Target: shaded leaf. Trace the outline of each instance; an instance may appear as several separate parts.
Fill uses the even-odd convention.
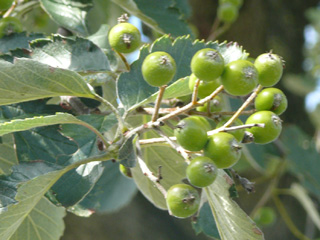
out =
[[[136,187],[133,180],[125,177],[119,172],[119,163],[113,163],[109,161],[104,163],[104,170],[101,176],[93,188],[90,192],[79,204],[81,208],[88,209],[100,213],[107,213],[112,212],[118,210],[128,204],[136,193],[137,191]]]
[[[0,61],[0,105],[3,105],[15,103],[56,96],[75,96],[91,98],[95,98],[94,92],[92,91],[92,87],[85,83],[81,76],[74,72],[68,70],[50,67],[50,66],[28,59],[17,59],[14,64],[1,60]]]
[[[12,166],[18,164],[17,156],[16,155],[16,151],[14,147],[14,143],[13,136],[12,134],[9,134],[2,137],[2,141],[0,145],[0,175],[3,174],[7,174],[9,173]]]
[[[131,168],[135,166],[136,164],[136,153],[135,144],[137,140],[138,136],[137,135],[133,135],[125,141],[120,148],[119,151],[118,161],[125,166]]]
[[[219,174],[213,184],[205,188],[205,190],[211,210],[213,214],[221,239],[222,240],[236,240],[240,239],[253,240],[264,239],[264,236],[262,232],[243,210],[230,198],[228,189],[232,186],[233,182],[232,180],[223,170],[219,170]]]
[[[304,133],[297,126],[286,127],[282,134],[282,140],[288,151],[287,159],[288,159],[291,172],[300,179],[302,185],[306,188],[320,200],[320,174],[319,170],[320,166],[319,158],[319,154],[316,150],[314,142]]]
[[[29,42],[35,39],[42,38],[44,38],[44,35],[39,33],[34,33],[28,34],[25,32],[21,32],[23,33],[14,33],[0,38],[0,52],[3,53],[7,53],[11,50],[17,49],[18,48],[23,49],[21,48],[28,49],[29,49]]]
[[[66,28],[71,31],[79,33],[83,35],[87,35],[88,31],[86,21],[86,17],[88,12],[93,6],[92,0],[40,0],[41,6],[48,14],[57,24]]]
[[[196,234],[198,234],[202,232],[208,236],[209,236],[215,239],[220,239],[219,233],[212,214],[210,207],[210,206],[207,202],[205,203],[204,203],[200,210],[200,212],[196,220],[197,221],[192,222],[193,229],[195,230]]]

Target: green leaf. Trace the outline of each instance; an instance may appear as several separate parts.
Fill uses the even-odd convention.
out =
[[[23,33],[14,33],[0,38],[0,53],[7,53],[11,50],[18,49],[16,48],[25,49],[29,49],[29,42],[35,39],[42,38],[44,38],[44,35],[39,33],[34,33],[28,34],[25,32],[21,32]]]
[[[90,192],[79,204],[83,208],[100,213],[109,213],[118,210],[128,204],[136,193],[137,189],[135,185],[133,180],[123,176],[119,170],[119,163],[105,162],[104,165],[104,170],[100,178]]]
[[[219,50],[225,58],[226,62],[237,59],[247,57],[247,54],[236,43],[230,44],[223,43],[219,45],[217,42],[210,42],[206,44],[202,41],[197,41],[193,42],[188,36],[179,37],[172,43],[171,39],[167,36],[163,36],[155,41],[152,46],[150,52],[160,51],[164,51],[170,54],[175,59],[177,67],[177,72],[173,80],[169,85],[173,84],[174,82],[191,74],[190,63],[193,56],[198,50],[205,48],[211,48]],[[121,74],[117,82],[118,96],[124,107],[128,111],[133,110],[136,106],[140,106],[142,101],[143,103],[160,89],[151,86],[144,81],[141,70],[141,67],[144,60],[149,53],[147,46],[140,49],[140,58],[132,64],[130,72]],[[166,97],[171,97],[171,94]],[[177,90],[173,88],[172,90]]]
[[[185,172],[187,165],[182,157],[173,149],[169,147],[157,146],[149,146],[142,149],[142,158],[149,168],[154,174],[158,173],[159,166],[162,166],[161,171],[162,177],[161,184],[165,189],[169,189],[171,186],[180,182],[186,177]],[[137,163],[137,167],[130,169],[132,170],[133,178],[138,188],[147,199],[157,207],[161,209],[167,209],[166,203],[164,197],[160,191],[155,187],[153,182],[148,179],[143,173],[139,165]],[[150,138],[159,137],[158,135],[151,131],[149,131],[142,136],[145,138]],[[172,131],[167,127],[162,128],[169,136]],[[148,118],[144,116],[144,122],[148,122]]]
[[[86,22],[87,12],[91,9],[93,5],[92,0],[40,0],[41,6],[56,23],[61,26],[66,28],[71,31],[74,31],[78,33],[83,35],[87,35],[88,31]]]
[[[238,205],[230,198],[228,189],[232,186],[233,182],[231,178],[223,170],[219,170],[219,173],[214,183],[208,187],[205,188],[206,195],[218,229],[221,240],[236,240],[240,239],[253,240],[260,240],[264,239],[264,235],[261,231],[256,225]]]
[[[316,149],[313,141],[304,133],[297,126],[292,126],[288,127],[283,131],[281,139],[282,139],[284,144],[288,151],[287,159],[288,159],[290,169],[293,174],[300,179],[302,185],[306,188],[320,200],[320,172],[318,171],[320,167],[319,154]]]
[[[99,179],[105,168],[103,163],[93,162],[80,166],[75,169],[70,171],[62,177],[52,188],[56,195],[56,199],[64,206],[72,206],[79,202],[87,194],[88,194]],[[79,150],[74,154],[70,156],[66,156],[58,160],[60,164],[67,165],[91,157],[101,155],[103,152],[97,148],[97,138],[95,134],[88,129],[82,126],[70,125],[62,125],[62,134],[72,139],[77,143]],[[117,122],[114,115],[105,116],[99,115],[85,115],[77,117],[82,121],[86,122],[101,132],[106,132],[114,126]]]
[[[133,135],[125,141],[120,148],[119,151],[118,161],[125,166],[131,168],[135,166],[136,164],[136,153],[135,144],[137,140],[138,136],[137,135]]]
[[[88,39],[101,48],[105,49],[109,49],[111,48],[108,41],[108,35],[110,28],[108,25],[104,24],[102,24],[97,32],[92,35],[88,37]]]
[[[175,37],[183,35],[192,34],[192,32],[189,27],[184,17],[181,13],[179,8],[176,7],[175,1],[171,0],[164,0],[160,1],[156,0],[111,0],[131,14],[139,18],[151,27],[160,32],[170,34]]]
[[[78,37],[74,39],[63,37],[59,35],[53,35],[52,39],[38,39],[30,42],[30,46],[32,50],[29,54],[30,58],[42,63],[49,65],[53,67],[67,69],[74,71],[80,72],[91,71],[110,71],[110,66],[109,61],[107,57],[104,53],[99,47],[89,40]]]
[[[22,119],[16,119],[9,122],[6,122],[0,123],[0,136],[10,133],[28,130],[37,127],[52,125],[61,124],[75,124],[82,125],[87,127],[91,127],[91,125],[87,124],[88,123],[82,121],[70,114],[66,113],[56,113],[56,115],[44,116]]]
[[[11,240],[20,240],[22,235],[24,239],[40,240],[47,239],[55,240],[59,240],[63,234],[64,230],[64,225],[63,218],[66,214],[64,208],[55,206],[51,203],[43,196],[41,199],[24,220],[19,227],[14,233],[10,239]]]
[[[0,61],[0,105],[4,105],[21,102],[44,98],[58,96],[74,96],[91,98],[95,98],[95,95],[91,88],[82,78],[79,74],[68,70],[56,68],[28,59],[16,59],[14,64],[1,60]]]
[[[195,222],[192,222],[192,226],[196,233],[197,234],[201,233],[202,232],[208,236],[213,238],[216,239],[220,239],[219,233],[212,214],[210,207],[210,206],[207,202],[205,203],[204,203],[200,210],[199,214]]]
[[[0,230],[0,239],[7,240],[14,234],[42,198],[43,196],[50,188],[68,169],[62,169],[57,166],[51,164],[40,162],[31,163],[15,166],[13,169],[13,174],[9,176],[5,179],[1,178],[0,184],[1,188],[8,186],[11,186],[11,193],[5,192],[6,197],[14,198],[15,204],[12,201],[5,205],[3,205],[3,196],[1,195],[1,206],[0,223],[1,221]],[[17,191],[14,189],[19,186]]]
[[[7,174],[9,173],[12,166],[18,164],[18,162],[15,149],[13,135],[11,134],[9,134],[2,137],[2,141],[0,145],[0,175],[3,174]]]

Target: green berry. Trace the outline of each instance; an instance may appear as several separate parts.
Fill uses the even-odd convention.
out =
[[[217,176],[218,171],[214,163],[210,158],[206,157],[195,157],[188,166],[186,170],[186,174],[188,179],[191,184],[197,187],[205,187],[210,185],[213,183]]]
[[[237,7],[239,7],[243,4],[243,0],[219,0],[219,5],[226,4],[224,3],[229,3]]]
[[[218,18],[223,22],[230,23],[234,22],[238,17],[239,13],[238,11],[238,7],[230,3],[224,3],[220,5],[219,4],[217,11]]]
[[[267,226],[270,225],[275,222],[276,218],[276,214],[274,209],[270,207],[262,207],[258,209],[254,217],[254,221],[259,225],[263,226]]]
[[[259,93],[255,99],[255,107],[257,111],[267,110],[276,113],[277,115],[281,115],[287,108],[288,104],[287,99],[283,92],[279,89],[275,88],[268,88],[264,89]]]
[[[221,78],[222,83],[226,92],[232,95],[239,96],[243,96],[248,94],[253,91],[256,86],[258,82],[258,72],[254,65],[250,62],[246,60],[237,60],[227,64],[225,67],[225,70]]]
[[[257,57],[254,64],[259,73],[259,82],[262,86],[267,87],[273,86],[274,85],[280,81],[283,71],[283,63],[281,57],[275,54],[270,53],[266,53]]]
[[[185,218],[189,217],[193,215],[198,211],[200,203],[200,197],[196,189],[186,184],[177,184],[173,186],[167,191],[166,201],[167,205],[167,206],[172,215],[179,218]]]
[[[18,19],[14,17],[5,17],[7,18],[2,18],[0,21],[0,38],[1,38],[6,35],[9,35],[16,32],[21,32],[23,29],[22,24],[19,19]]]
[[[242,142],[245,133],[245,129],[239,129],[237,130],[228,132],[231,134],[240,142]],[[222,127],[231,117],[227,117],[223,119],[217,124],[216,128]],[[243,122],[238,118],[228,127],[235,126],[239,126],[243,125]]]
[[[213,81],[217,79],[222,73],[224,69],[224,60],[220,53],[217,50],[209,48],[204,48],[206,49],[202,49],[195,53],[196,54],[192,57],[191,64],[191,69],[195,76],[201,80],[204,81]]]
[[[282,128],[282,122],[278,115],[270,111],[260,111],[253,114],[247,119],[246,124],[250,124],[261,123],[265,124],[265,128],[257,127],[253,127],[246,130],[254,135],[254,142],[260,144],[265,144],[273,141],[277,139],[279,136],[281,132]]]
[[[184,148],[187,150],[192,151],[199,151],[203,149],[207,141],[207,136],[208,126],[211,126],[208,122],[209,125],[205,125],[204,122],[197,117],[192,116],[190,117],[185,118],[179,122],[175,130],[174,129],[174,134],[177,140],[178,144],[179,144]]]
[[[212,159],[217,167],[223,169],[232,167],[240,158],[241,154],[241,145],[232,134],[227,133],[223,132],[219,132],[210,136],[206,145],[204,149],[204,155]]]
[[[142,66],[142,74],[145,81],[152,86],[160,87],[169,83],[173,78],[176,72],[176,64],[174,59],[168,53],[159,51],[160,52],[154,52],[148,55],[144,60]]]
[[[223,107],[223,101],[221,97],[220,96],[216,96],[211,102],[210,100],[210,111],[211,113],[215,112],[219,112],[222,111]],[[195,109],[198,111],[203,112],[207,112],[207,109],[208,103],[205,103],[203,106],[199,106]]]
[[[120,23],[116,25],[109,31],[108,39],[111,47],[118,51],[118,52],[125,53],[130,53],[134,51],[140,46],[141,42],[141,35],[139,30],[133,25],[129,23]]]
[[[220,80],[219,78],[212,81],[208,81],[210,82],[200,80],[200,82],[198,88],[198,97],[200,98],[204,98],[208,96],[221,85]],[[189,80],[189,88],[192,92],[193,91],[196,81],[198,78],[193,74],[191,74]]]

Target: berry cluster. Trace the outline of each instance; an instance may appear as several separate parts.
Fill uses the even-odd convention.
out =
[[[178,184],[171,187],[166,193],[167,206],[172,215],[182,218],[189,217],[198,211],[200,200],[198,192],[194,187],[201,188],[211,185],[215,180],[219,169],[231,168],[240,159],[243,143],[253,142],[260,144],[265,144],[273,141],[279,137],[282,128],[279,116],[287,109],[287,100],[282,91],[276,88],[266,88],[259,93],[263,87],[271,87],[281,79],[283,67],[281,58],[277,55],[270,52],[259,56],[254,62],[242,59],[226,63],[222,55],[217,49],[205,48],[196,52],[190,62],[190,66],[192,73],[189,77],[189,89],[193,91],[192,102],[192,108],[196,108],[196,115],[189,116],[180,120],[175,127],[174,132],[175,139],[179,147],[183,149],[192,160],[186,160],[189,164],[186,170],[186,176],[190,184]],[[158,87],[164,91],[166,85],[172,81],[176,73],[177,66],[173,57],[165,51],[151,52],[144,60],[141,69],[144,80],[151,86]],[[111,29],[109,35],[109,43],[117,51],[121,53],[129,53],[140,47],[140,33],[132,24],[122,22]],[[223,108],[223,97],[229,96],[245,97],[250,94],[249,101],[254,99],[255,112],[247,118],[245,125],[238,117],[244,109],[239,109],[231,118],[219,113]],[[238,0],[220,0],[220,10],[232,6],[237,10],[242,3]],[[212,116],[214,112],[218,117],[214,128],[205,116]],[[231,18],[222,13],[221,21],[231,22]],[[215,94],[215,90],[219,89],[224,90],[225,96]],[[127,171],[121,164],[120,170],[128,176]]]

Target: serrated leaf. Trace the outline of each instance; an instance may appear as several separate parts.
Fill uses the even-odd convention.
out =
[[[209,236],[215,239],[220,239],[219,233],[212,214],[210,207],[210,206],[207,202],[205,203],[204,203],[200,210],[199,214],[195,222],[192,222],[192,225],[197,235],[198,234],[202,232],[208,236]]]
[[[302,132],[302,130],[295,126],[285,128],[283,132],[281,138],[288,151],[287,159],[288,159],[290,169],[293,174],[300,179],[301,184],[309,190],[313,194],[320,200],[320,172],[317,170],[320,168],[319,155],[315,147],[314,143],[306,134]]]
[[[186,177],[185,172],[187,165],[182,157],[173,149],[169,147],[155,146],[151,146],[146,148],[142,148],[142,158],[149,168],[154,174],[158,173],[159,166],[161,166],[161,174],[163,178],[160,183],[165,189],[169,189],[171,186],[180,182]],[[155,187],[154,183],[147,178],[143,173],[138,163],[136,167],[131,169],[132,171],[133,178],[138,188],[147,199],[157,207],[161,209],[167,209],[166,203],[163,194]],[[149,131],[142,136],[145,138],[149,138],[160,137],[153,132]],[[166,133],[166,134],[170,135],[171,129],[164,127],[162,128]],[[144,117],[144,122],[148,121],[148,117]]]
[[[142,63],[147,55],[152,52],[160,51],[164,51],[170,54],[175,59],[177,67],[177,72],[173,80],[168,84],[170,85],[180,79],[190,75],[191,74],[190,63],[193,56],[198,50],[205,48],[212,48],[221,51],[222,55],[226,58],[226,62],[241,58],[245,58],[248,56],[236,43],[230,44],[223,43],[219,45],[217,42],[204,43],[203,41],[197,41],[193,42],[188,36],[179,37],[172,43],[171,39],[167,36],[163,36],[155,41],[152,46],[150,51],[145,47],[141,49],[139,59],[132,64],[130,72],[121,74],[118,80],[117,85],[118,96],[124,107],[128,111],[133,110],[136,106],[140,106],[142,102],[150,97],[158,91],[158,88],[151,86],[144,81],[141,70]]]
[[[192,34],[192,32],[180,11],[176,6],[174,0],[164,0],[160,1],[156,0],[111,0],[123,8],[129,13],[138,17],[148,25],[161,33],[165,33],[170,34],[175,37],[183,35]]]
[[[74,39],[63,37],[59,35],[53,35],[51,39],[38,39],[30,42],[30,45],[32,52],[29,53],[30,58],[42,63],[49,65],[53,67],[67,69],[74,71],[80,72],[91,71],[110,71],[110,65],[109,61],[107,57],[104,53],[99,47],[89,40],[78,37]]]
[[[9,134],[2,137],[2,141],[0,145],[0,175],[3,174],[7,174],[9,173],[12,166],[18,164],[18,162],[14,145],[13,135],[11,134]]]
[[[58,96],[74,96],[91,98],[95,98],[95,95],[91,88],[82,78],[79,74],[68,70],[56,68],[28,59],[17,59],[14,64],[1,60],[0,61],[0,105],[4,105],[21,102],[44,98]]]
[[[100,178],[90,192],[78,205],[80,205],[82,209],[89,209],[96,212],[101,213],[109,213],[118,210],[128,204],[136,193],[137,189],[135,185],[133,180],[123,176],[120,172],[118,163],[106,162],[104,164],[105,168]]]
[[[28,216],[21,224],[17,230],[12,236],[9,240],[21,240],[22,235],[24,239],[41,240],[49,239],[54,240],[59,240],[63,234],[64,230],[64,223],[63,219],[66,214],[64,207],[56,207],[51,203],[44,197],[43,197],[38,203],[32,210]]]
[[[31,163],[23,165],[18,165],[12,175],[7,178],[7,181],[16,186],[19,184],[19,186],[15,196],[16,203],[9,205],[7,210],[0,215],[0,240],[9,240],[18,230],[21,225],[40,201],[43,197],[43,196],[50,188],[68,169],[62,169],[57,166],[51,164],[40,162],[36,163]],[[32,167],[27,170],[26,167]],[[3,186],[2,181],[0,186]]]
[[[23,33],[14,33],[0,38],[0,52],[3,53],[7,53],[11,50],[18,49],[16,48],[25,49],[29,49],[29,42],[35,39],[42,38],[44,38],[44,35],[39,33],[34,33],[28,34],[25,32],[21,32]]]
[[[40,0],[41,6],[48,14],[57,24],[66,28],[71,31],[73,31],[83,35],[87,35],[88,31],[86,22],[87,12],[91,9],[93,5],[92,0]]]
[[[219,170],[219,174],[213,184],[205,188],[205,192],[218,229],[221,240],[237,240],[241,239],[252,240],[261,240],[265,238],[262,232],[243,210],[230,198],[228,189],[229,189],[233,182],[231,178],[223,170]]]

